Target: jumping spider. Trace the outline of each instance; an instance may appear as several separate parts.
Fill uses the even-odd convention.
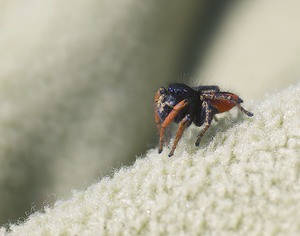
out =
[[[243,100],[233,93],[220,91],[219,86],[206,86],[190,87],[181,83],[171,84],[167,89],[163,87],[159,88],[154,99],[155,119],[159,132],[160,137],[159,140],[159,148],[158,152],[161,153],[163,149],[164,137],[165,130],[173,121],[180,124],[179,125],[169,157],[173,155],[177,145],[185,129],[193,123],[197,126],[202,126],[204,123],[204,127],[197,137],[195,145],[199,146],[201,139],[210,126],[214,115],[220,113],[228,111],[236,106],[244,113],[248,116],[253,116],[253,113],[246,110],[240,105],[243,101]]]

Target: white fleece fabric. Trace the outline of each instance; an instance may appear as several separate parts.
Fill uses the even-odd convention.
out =
[[[180,142],[173,157],[168,158],[168,147],[159,155],[156,149],[151,150],[144,156],[136,160],[135,165],[118,170],[112,178],[105,178],[81,192],[75,192],[70,200],[57,202],[53,207],[46,207],[45,212],[32,214],[28,220],[20,225],[11,225],[9,235],[300,235],[300,229],[300,109],[300,82],[281,91],[269,94],[265,98],[263,102],[251,105],[245,103],[245,107],[254,112],[254,117],[250,118],[234,110],[219,117],[203,140],[199,148],[194,146],[195,138],[200,129],[191,125]]]

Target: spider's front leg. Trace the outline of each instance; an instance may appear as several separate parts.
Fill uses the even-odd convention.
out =
[[[203,101],[202,106],[202,108],[205,113],[205,125],[203,129],[197,137],[197,139],[195,145],[198,146],[199,146],[201,139],[204,135],[210,126],[214,115],[213,110],[209,102],[205,101]]]
[[[184,131],[191,123],[192,121],[191,117],[188,113],[182,120],[179,125],[173,145],[171,150],[168,156],[171,157],[173,155],[177,145],[180,139],[181,138]]]
[[[172,111],[171,111],[163,122],[160,126],[160,132],[159,147],[159,151],[157,152],[161,153],[163,149],[163,145],[164,135],[165,130],[172,122],[181,110],[189,104],[189,103],[186,99],[184,100],[183,100],[173,107]]]

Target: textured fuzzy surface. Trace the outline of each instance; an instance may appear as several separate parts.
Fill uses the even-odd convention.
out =
[[[195,134],[200,130],[192,126],[184,136],[172,158],[167,157],[167,149],[159,156],[156,150],[150,150],[145,157],[138,159],[132,167],[120,169],[112,178],[103,179],[82,192],[76,192],[70,200],[57,202],[54,207],[46,208],[44,213],[36,213],[30,217],[28,221],[19,226],[11,226],[11,235],[160,235],[250,235],[296,235],[300,233],[300,190],[299,186],[300,176],[300,83],[284,90],[265,97],[265,101],[250,108],[256,115],[252,118],[245,117],[233,111],[219,118],[203,141],[199,148],[194,147]]]

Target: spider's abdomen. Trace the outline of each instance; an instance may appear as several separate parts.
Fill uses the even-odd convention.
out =
[[[224,99],[220,100],[212,100],[210,101],[212,106],[216,109],[218,113],[220,113],[228,111],[233,108],[236,104],[235,102],[239,103],[239,104],[243,102],[243,100],[239,98],[236,94],[234,94],[227,92],[220,92],[218,93],[223,95],[222,96],[226,97],[230,97],[234,99],[232,100],[227,99],[229,100]]]

